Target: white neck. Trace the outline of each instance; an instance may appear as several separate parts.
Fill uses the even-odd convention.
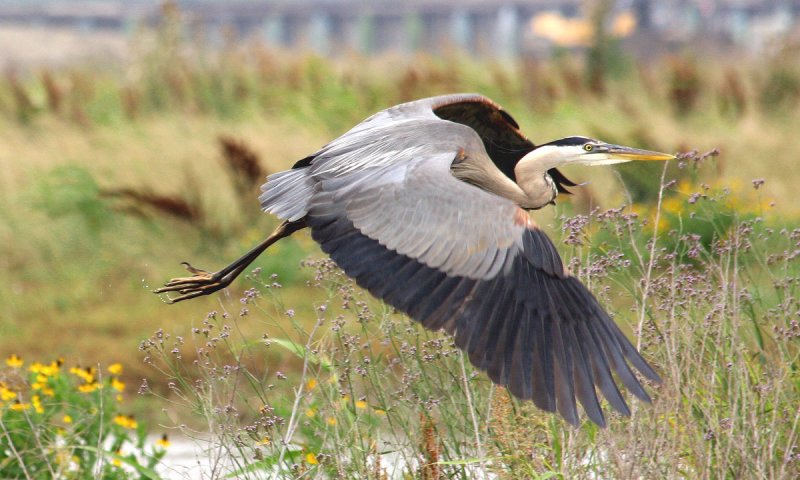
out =
[[[527,196],[526,205],[520,205],[524,208],[534,209],[543,207],[553,201],[556,193],[554,183],[547,173],[548,170],[555,167],[563,162],[563,152],[555,147],[543,146],[532,151],[523,157],[517,164],[514,170],[516,178],[516,182]]]

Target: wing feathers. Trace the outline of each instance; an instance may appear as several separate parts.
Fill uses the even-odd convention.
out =
[[[309,201],[312,196],[314,188],[314,182],[306,168],[299,168],[273,174],[268,177],[266,182],[261,188],[263,193],[258,197],[263,210],[274,214],[283,219],[292,221],[297,220],[306,215]]]
[[[534,333],[534,322],[522,322],[517,331],[511,360],[511,366],[509,374],[509,390],[516,396],[523,399],[531,399],[533,394],[532,376],[539,374],[538,369],[535,369],[533,359],[535,340]]]
[[[390,249],[451,275],[485,280],[508,268],[509,255],[514,256],[523,248],[520,238],[523,226],[514,221],[518,208],[514,203],[456,179],[449,170],[460,149],[453,146],[430,145],[426,147],[407,147],[391,152],[394,161],[382,159],[358,169],[332,169],[330,164],[341,161],[334,158],[335,149],[320,153],[311,168],[313,176],[318,182],[308,210],[318,216],[343,213],[357,230]],[[442,122],[435,124],[440,128],[443,139],[455,136],[462,138],[464,126]],[[464,209],[464,198],[469,198],[470,208]]]
[[[552,351],[555,356],[555,388],[556,404],[558,412],[570,423],[574,425],[578,425],[578,416],[575,399],[574,381],[572,374],[572,358],[570,344],[564,341],[559,323],[555,323],[552,330]]]
[[[577,339],[585,349],[586,356],[591,362],[594,375],[595,381],[603,395],[612,407],[620,413],[627,416],[630,415],[630,411],[612,378],[608,363],[590,333],[586,324],[578,324],[576,333]]]
[[[566,343],[573,345],[574,360],[573,367],[573,375],[576,385],[576,395],[587,415],[597,424],[603,428],[605,425],[605,419],[600,406],[594,386],[595,382],[590,367],[590,360],[585,356],[583,346],[579,341],[575,331],[575,323],[564,326],[563,332],[566,336]]]
[[[316,217],[313,210],[308,220],[313,237],[340,267],[361,286],[431,329],[444,329],[454,335],[456,345],[463,349],[476,367],[487,371],[489,378],[501,385],[507,385],[510,392],[523,399],[531,399],[540,409],[559,412],[569,423],[579,423],[577,401],[591,420],[602,426],[605,420],[597,395],[598,390],[618,412],[626,415],[630,413],[611,372],[615,372],[620,382],[638,398],[650,400],[627,362],[647,376],[653,372],[584,286],[574,277],[564,275],[560,259],[556,260],[546,252],[531,254],[530,248],[547,249],[552,245],[540,231],[529,230],[524,241],[526,251],[512,259],[510,270],[489,280],[483,280],[450,275],[391,250],[359,232],[345,216],[330,214]]]
[[[552,242],[543,231],[537,228],[529,230],[529,234],[524,236],[524,248],[523,253],[530,262],[536,267],[541,269],[549,274],[561,277],[565,277],[564,268],[560,256]]]

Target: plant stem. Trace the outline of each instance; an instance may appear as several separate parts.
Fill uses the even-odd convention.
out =
[[[23,460],[19,454],[15,447],[12,439],[1,417],[0,418],[0,428],[2,428],[3,433],[8,440],[8,444],[11,451],[19,463],[19,465],[25,475],[26,479],[31,480],[32,478],[26,468]]]
[[[475,410],[472,399],[471,391],[469,387],[464,358],[464,353],[461,351],[460,358],[460,362],[463,382],[464,382],[464,389],[470,414],[473,425],[474,432],[478,456],[480,460],[481,470],[485,478],[486,474],[486,469],[484,457],[484,453],[480,437],[478,422],[477,418],[475,414]]]

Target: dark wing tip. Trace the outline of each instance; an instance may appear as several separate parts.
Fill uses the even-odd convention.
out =
[[[293,164],[292,169],[304,168],[310,166],[315,157],[314,155],[311,155],[299,160]]]
[[[502,109],[499,109],[499,112],[503,119],[512,126],[519,131],[520,127],[519,125],[516,121],[509,113]]]
[[[487,97],[477,94],[456,94],[433,97],[430,105],[433,113],[441,118],[470,126],[484,137],[486,133],[482,125],[477,124],[476,120],[486,125],[494,124],[497,130],[510,129],[508,136],[513,137],[516,143],[528,151],[533,148],[533,144],[521,133],[519,123],[506,111],[492,100]],[[477,117],[470,120],[469,117]]]

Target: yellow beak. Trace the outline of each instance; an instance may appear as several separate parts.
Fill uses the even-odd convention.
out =
[[[638,149],[624,146],[608,144],[602,150],[608,157],[628,161],[659,161],[670,160],[676,158],[674,155],[653,151]]]

